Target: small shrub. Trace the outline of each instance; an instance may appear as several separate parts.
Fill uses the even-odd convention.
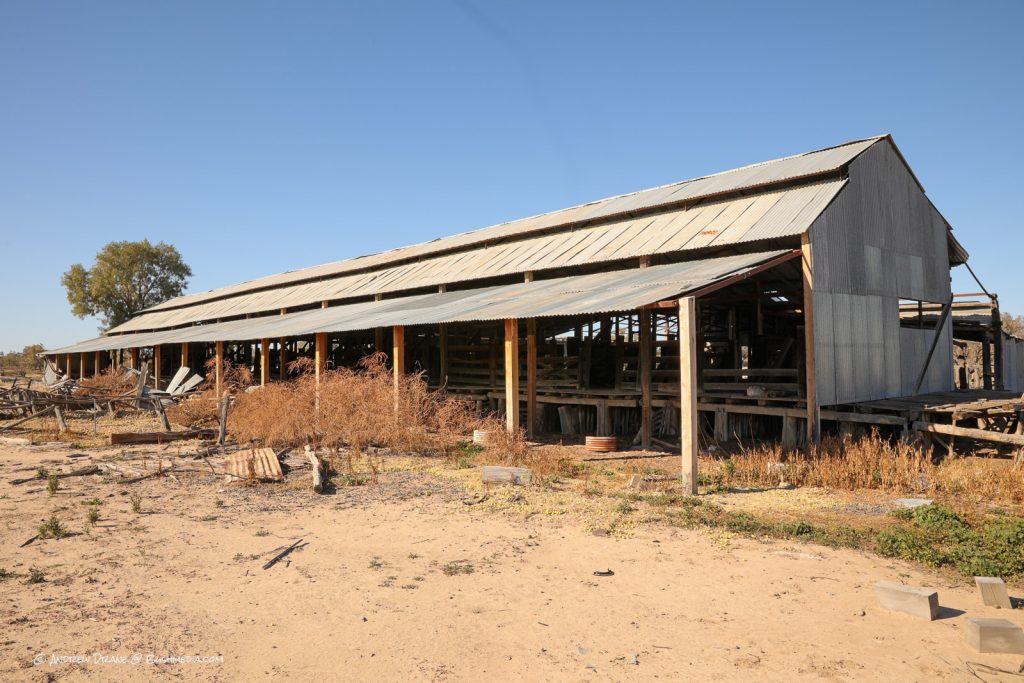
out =
[[[41,583],[45,581],[45,576],[44,572],[36,567],[31,567],[29,571],[28,582],[30,584],[37,584]]]
[[[82,504],[88,506],[98,506],[103,504],[103,501],[98,498],[93,498],[88,500],[82,501]]]
[[[374,556],[370,561],[368,566],[372,569],[378,570],[384,568],[385,564],[379,556]]]
[[[629,500],[623,499],[616,507],[616,511],[622,514],[628,514],[636,511],[636,508],[631,504]]]
[[[87,511],[87,521],[89,526],[94,527],[100,519],[100,515],[99,510],[97,506],[90,506]]]
[[[8,578],[9,578],[10,574],[5,568],[0,568],[0,581],[4,580]]]
[[[58,539],[64,538],[68,532],[56,516],[51,516],[48,520],[41,524],[38,530],[39,538],[47,539],[51,538]]]
[[[474,573],[475,569],[471,563],[463,560],[459,560],[446,563],[441,568],[442,573],[447,576],[466,575]]]
[[[36,477],[39,479],[47,479],[49,475],[48,470],[44,467],[40,466],[37,470]]]
[[[222,499],[215,499],[214,503],[216,507],[220,508],[224,507],[225,503]]]
[[[131,509],[133,513],[137,514],[141,513],[142,507],[142,497],[137,493],[133,493],[130,497],[129,502],[130,500]]]
[[[255,536],[260,537],[265,537],[270,535],[269,531],[265,529],[259,529],[255,534]]]
[[[54,474],[48,474],[47,489],[50,496],[54,496],[60,487],[60,482],[58,477]]]

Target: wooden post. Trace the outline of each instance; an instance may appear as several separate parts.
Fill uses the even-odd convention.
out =
[[[130,358],[130,367],[133,369],[139,369],[139,348],[132,348],[129,350]]]
[[[181,367],[188,367],[189,345],[187,342],[181,344]]]
[[[79,354],[79,373],[80,379],[84,379],[86,376],[86,356],[84,352]]]
[[[698,493],[698,444],[697,346],[696,309],[694,297],[683,297],[679,302],[680,370],[680,394],[681,416],[680,424],[682,459],[682,489],[684,494],[694,495]]]
[[[154,388],[160,390],[161,370],[161,345],[154,345],[153,349],[154,357]]]
[[[536,320],[532,318],[527,321],[527,359],[526,363],[527,381],[527,436],[531,439],[535,437],[537,426],[537,331]]]
[[[327,350],[327,333],[322,332],[315,335],[315,374],[316,384],[318,388],[322,377],[326,372]]]
[[[997,298],[993,297],[992,319],[993,337],[994,367],[994,388],[1000,390],[1004,390],[1003,363],[1003,336],[1001,319],[1001,315]]]
[[[990,391],[993,387],[993,377],[991,357],[991,345],[992,340],[990,334],[986,333],[983,338],[981,343],[982,353],[983,383],[983,388]]]
[[[651,315],[649,310],[643,308],[640,312],[639,347],[639,354],[638,373],[641,392],[641,445],[643,449],[650,450],[652,441],[652,389],[651,385],[653,365],[652,360],[651,325]]]
[[[102,369],[102,360],[101,351],[96,351],[94,354],[94,376],[100,376]]]
[[[394,382],[394,410],[397,417],[400,405],[400,390],[402,377],[405,373],[405,343],[404,326],[393,326],[393,350],[392,359]]]
[[[287,379],[287,348],[285,338],[279,338],[279,378],[283,380]]]
[[[440,363],[439,380],[440,386],[447,386],[449,370],[448,345],[448,325],[443,323],[439,325],[439,345]]]
[[[270,342],[269,338],[263,338],[260,342],[261,347],[260,370],[261,385],[265,386],[269,382],[270,368]]]
[[[518,319],[506,319],[505,324],[504,355],[506,424],[508,431],[513,432],[519,428],[519,388]]]
[[[808,445],[817,443],[820,439],[820,408],[817,397],[816,388],[815,338],[813,290],[813,259],[809,233],[805,232],[802,236],[802,269],[804,324],[804,354],[805,362],[807,418],[806,422],[807,440]]]
[[[216,395],[218,398],[222,395],[223,385],[223,370],[224,342],[218,340],[215,344],[215,387]]]
[[[66,374],[69,378],[73,378],[73,359],[71,353],[66,353]]]

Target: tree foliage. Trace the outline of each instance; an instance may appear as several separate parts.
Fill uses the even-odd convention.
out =
[[[37,356],[46,349],[42,344],[32,344],[24,347],[21,352],[13,351],[6,353],[0,352],[0,375],[11,374],[20,375],[37,372],[43,368],[43,359]]]
[[[92,315],[102,316],[102,327],[106,329],[119,325],[147,308],[182,294],[192,273],[175,246],[160,242],[154,245],[147,240],[137,242],[120,241],[107,244],[98,254],[91,269],[75,263],[61,278],[74,315],[81,318]]]
[[[1005,333],[1020,338],[1024,338],[1024,316],[1016,316],[1003,312],[1001,315],[1002,328]]]

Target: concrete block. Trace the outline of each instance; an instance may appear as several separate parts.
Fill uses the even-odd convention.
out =
[[[483,469],[482,479],[483,483],[512,484],[527,486],[531,485],[532,477],[532,471],[527,468],[513,467],[485,466]]]
[[[985,605],[998,608],[1011,609],[1012,605],[1004,582],[1001,578],[995,577],[974,577],[982,598]]]
[[[887,609],[912,615],[929,621],[937,618],[939,613],[938,593],[926,588],[909,586],[897,583],[883,581],[875,584],[875,593],[878,603]]]
[[[977,618],[967,618],[965,631],[967,642],[979,652],[985,653],[1024,654],[1024,629],[1017,625],[1005,619]]]

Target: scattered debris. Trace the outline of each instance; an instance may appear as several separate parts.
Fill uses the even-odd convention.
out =
[[[597,571],[593,572],[593,576],[603,577],[607,577],[614,576],[614,571],[607,569],[603,571]]]
[[[477,505],[487,500],[490,495],[486,493],[482,493],[463,500],[462,499],[462,503],[467,506]]]
[[[98,474],[102,471],[101,467],[97,465],[93,465],[81,469],[66,473],[52,473],[49,475],[60,479]],[[18,485],[35,481],[39,481],[41,477],[37,476],[17,479],[9,481],[13,485]]]

